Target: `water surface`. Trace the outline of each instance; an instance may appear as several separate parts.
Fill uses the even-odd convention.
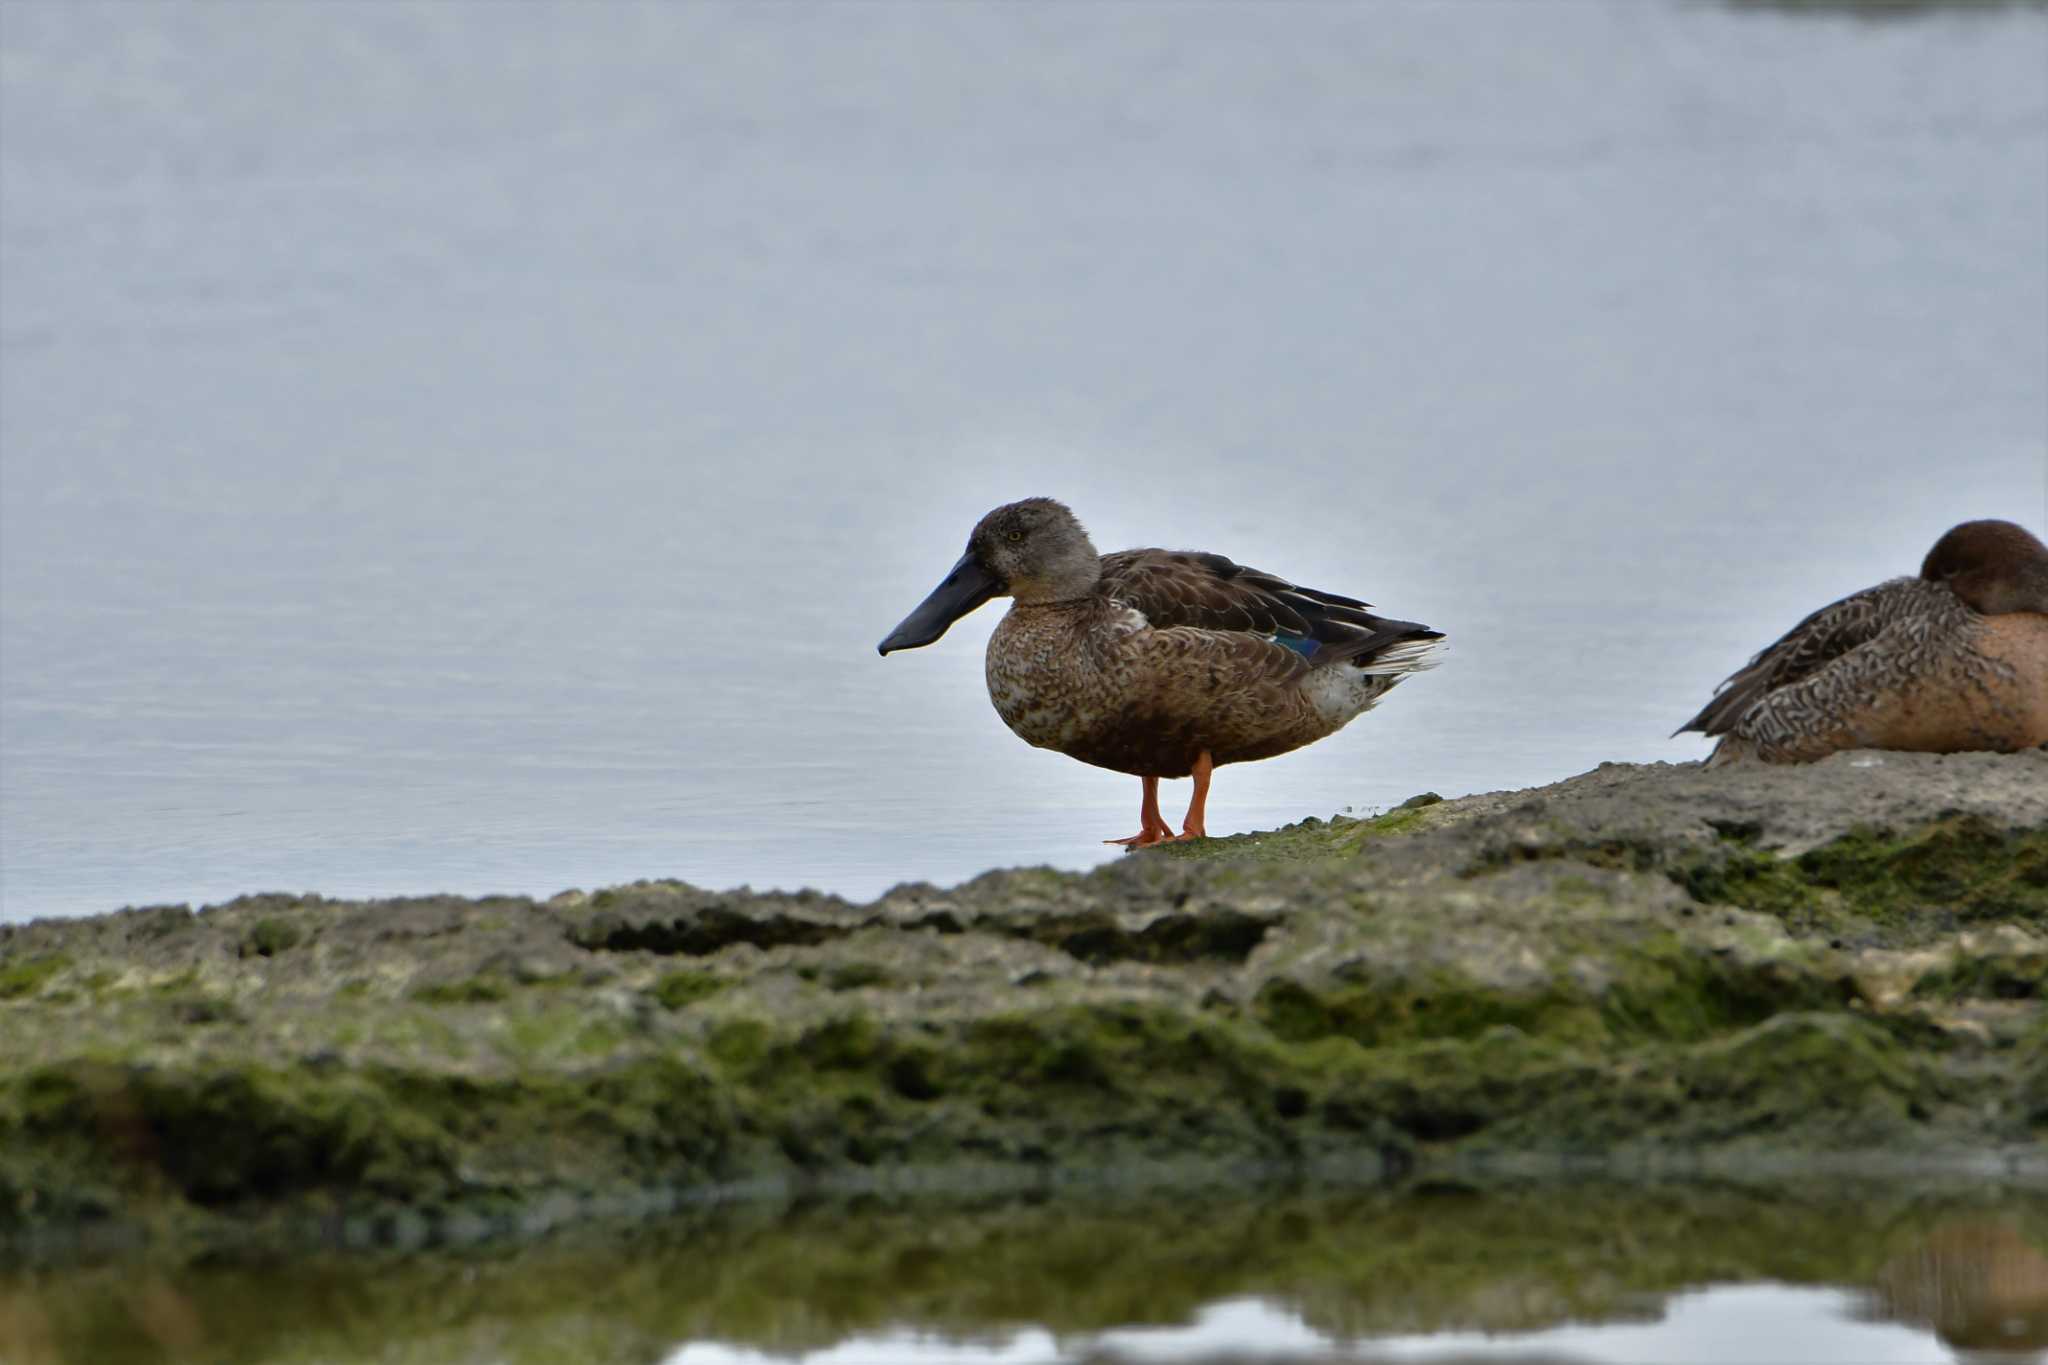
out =
[[[7,0],[0,33],[0,919],[257,891],[544,893],[652,876],[873,893],[900,879],[957,880],[996,863],[1088,864],[1135,827],[1137,783],[1022,746],[994,718],[979,673],[990,608],[928,651],[877,660],[872,645],[939,577],[982,510],[1027,493],[1069,499],[1106,549],[1153,542],[1211,549],[1448,630],[1452,655],[1343,734],[1291,757],[1225,771],[1209,808],[1212,832],[1556,779],[1604,760],[1691,759],[1703,746],[1665,738],[1721,677],[1812,606],[1914,566],[1938,532],[1965,516],[2048,517],[2048,10],[1973,6],[1869,23],[1852,13],[1683,3],[1080,6],[186,3]]]
[[[1860,1362],[1876,1365],[2019,1364],[2048,1358],[2048,1206],[2039,1194],[1987,1186],[1918,1190],[1812,1183],[1786,1188],[1555,1186],[1332,1192],[1268,1190],[1152,1198],[1111,1194],[1026,1201],[817,1204],[710,1210],[622,1235],[591,1229],[526,1248],[404,1257],[330,1256],[284,1266],[225,1262],[175,1269],[128,1263],[0,1275],[0,1358],[20,1365],[381,1360],[387,1362],[665,1361],[668,1365],[988,1365],[1373,1362],[1728,1365]]]

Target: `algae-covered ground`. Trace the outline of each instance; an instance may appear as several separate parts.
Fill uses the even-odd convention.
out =
[[[103,1241],[460,1241],[747,1188],[968,1186],[1117,1179],[1229,1179],[1284,1169],[1352,1175],[1581,1169],[1643,1173],[1815,1168],[1994,1172],[2006,1182],[2048,1184],[2048,752],[2008,756],[1849,753],[1803,768],[1610,766],[1559,784],[1136,854],[1092,874],[997,871],[953,890],[908,884],[865,906],[811,893],[756,895],[657,882],[541,900],[437,897],[368,903],[257,895],[199,912],[169,906],[0,929],[0,1236],[32,1252]]]

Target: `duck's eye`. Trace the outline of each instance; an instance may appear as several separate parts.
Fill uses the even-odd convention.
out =
[[[1024,538],[1023,532],[1013,530],[1006,533],[1005,539],[1012,543],[1016,543],[1021,542]]]

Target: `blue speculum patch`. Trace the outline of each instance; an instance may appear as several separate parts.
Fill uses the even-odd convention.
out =
[[[1319,643],[1310,637],[1280,633],[1276,633],[1272,638],[1274,643],[1281,645],[1309,659],[1313,658],[1319,647]]]

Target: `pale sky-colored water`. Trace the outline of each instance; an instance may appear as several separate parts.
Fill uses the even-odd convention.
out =
[[[1944,1365],[1968,1359],[1924,1327],[1858,1320],[1858,1296],[1849,1290],[1773,1284],[1721,1285],[1680,1295],[1630,1323],[1578,1323],[1529,1332],[1451,1332],[1341,1340],[1315,1329],[1286,1306],[1246,1297],[1207,1305],[1189,1325],[1119,1329],[1065,1338],[1040,1328],[995,1335],[993,1341],[965,1341],[908,1330],[857,1337],[814,1352],[769,1352],[711,1342],[691,1343],[669,1356],[663,1365],[1062,1365],[1200,1365],[1220,1361],[1230,1365],[1570,1365]],[[2014,1352],[2002,1358],[2023,1365],[2035,1354]]]
[[[1214,833],[1561,777],[1606,760],[1693,759],[1705,746],[1667,736],[1730,670],[1812,606],[1915,566],[1939,531],[1969,516],[2048,522],[2048,10],[1940,11],[1887,22],[1652,0],[1250,5],[105,4],[12,0],[0,7],[0,919],[257,891],[547,893],[650,876],[872,893],[1025,861],[1086,867],[1136,826],[1137,782],[1022,745],[988,708],[979,667],[993,606],[928,650],[878,660],[872,646],[939,578],[988,506],[1038,492],[1069,500],[1106,550],[1151,543],[1213,550],[1448,631],[1451,655],[1340,735],[1289,757],[1221,772],[1209,810]]]

